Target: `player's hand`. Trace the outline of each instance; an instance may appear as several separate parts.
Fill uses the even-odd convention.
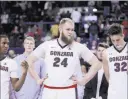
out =
[[[42,85],[44,81],[48,78],[48,76],[47,74],[44,78],[37,80],[37,84],[39,85]]]
[[[23,61],[21,64],[22,68],[22,72],[23,74],[27,74],[28,69],[28,65],[27,61]]]
[[[72,79],[74,79],[73,82],[75,84],[77,84],[83,86],[85,85],[85,80],[83,79],[79,80],[75,78]]]
[[[76,81],[77,79],[78,78],[74,75],[73,74],[70,78],[71,80]]]

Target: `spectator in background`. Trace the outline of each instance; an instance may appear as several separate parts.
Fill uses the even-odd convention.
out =
[[[67,10],[66,16],[67,18],[71,18],[71,13],[68,11]]]
[[[12,90],[12,95],[10,96],[14,98],[11,99],[42,99],[40,95],[41,95],[40,92],[41,94],[41,89],[42,89],[40,85],[37,85],[36,81],[35,81],[29,73],[28,71],[26,78],[26,79],[20,91],[18,92],[16,92]],[[20,65],[22,61],[26,60],[26,58],[27,58],[30,53],[31,55],[31,53],[35,47],[35,41],[33,37],[26,37],[23,44],[24,46],[25,51],[24,52],[23,54],[19,55],[13,59],[16,61],[18,65],[18,73],[20,79],[21,76],[21,69]],[[44,64],[42,59],[40,59],[34,63],[35,67],[34,68],[40,78],[42,78],[44,74]]]
[[[14,29],[12,30],[12,34],[19,34],[19,30],[18,26],[14,26]]]
[[[88,1],[88,14],[93,14],[94,4],[95,6],[95,1]]]
[[[31,26],[28,26],[28,31],[25,33],[25,37],[29,36],[34,37],[34,32],[32,32],[32,30]]]
[[[19,35],[19,31],[18,26],[15,25],[13,29],[9,35],[10,43],[10,47],[15,47],[17,42],[19,41],[18,36],[19,38],[20,33]]]
[[[84,18],[86,14],[86,11],[83,7],[81,13],[81,17],[80,21],[83,22],[85,21]]]
[[[61,18],[60,13],[57,13],[56,17],[55,15],[55,22],[58,23],[59,23],[60,19]]]
[[[8,24],[7,26],[8,22],[9,16],[5,11],[1,16],[1,22],[4,32],[7,33],[8,29],[7,31],[8,28]]]
[[[62,11],[61,15],[60,13],[61,19],[66,17],[66,12],[64,11]]]
[[[26,10],[27,5],[27,1],[21,1],[19,4],[20,8],[21,6],[22,12],[23,14]]]
[[[75,23],[79,23],[80,22],[81,14],[78,10],[77,7],[76,9],[72,11],[71,16],[72,19]]]
[[[93,79],[88,82],[85,87],[86,87],[85,90],[85,94],[83,99],[107,99],[108,85],[108,83],[105,77],[104,72],[102,67],[98,72],[93,78]],[[104,43],[99,43],[98,47],[97,48],[96,55],[98,59],[102,62],[102,52],[107,48],[109,48],[107,47],[109,46]]]
[[[122,12],[120,6],[121,5],[117,5],[115,8],[115,12],[114,10],[116,18],[118,19],[118,18],[121,14]]]
[[[16,14],[15,18],[14,19],[14,24],[19,25],[20,18],[19,14]]]
[[[8,24],[9,15],[5,12],[1,15],[1,24]]]
[[[98,36],[99,31],[100,33],[100,28],[98,24],[94,21],[92,21],[92,22],[88,29],[89,34],[90,38],[90,41],[95,40],[97,40]]]
[[[104,26],[104,33],[107,34],[107,32],[110,26],[110,23],[108,19],[106,19]]]
[[[128,37],[128,19],[124,20],[123,19],[122,25],[124,26],[123,29],[123,35],[124,33],[125,37]]]
[[[80,11],[78,11],[77,7],[76,9],[72,11],[71,16],[72,19],[75,23],[75,29],[77,30],[75,30],[78,34],[79,27],[79,23],[81,18],[81,14]]]
[[[53,24],[55,25],[52,25],[50,30],[52,34],[52,38],[55,38],[59,36],[59,28],[58,24]]]
[[[111,1],[112,8],[112,12],[114,12],[116,8],[119,4],[119,0],[115,0]]]
[[[51,14],[52,12],[52,16],[54,19],[54,21],[56,17],[59,12],[60,9],[58,4],[56,4],[52,10]]]
[[[27,5],[26,5],[28,9],[31,9],[32,7],[32,5],[30,1],[27,1]]]
[[[52,9],[52,2],[50,1],[46,1],[44,5],[44,10],[47,11],[48,9]]]
[[[94,40],[89,43],[91,43],[90,50],[95,54],[96,53],[97,43],[99,43],[95,40]]]

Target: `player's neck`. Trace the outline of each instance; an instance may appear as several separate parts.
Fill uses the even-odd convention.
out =
[[[7,56],[5,54],[1,53],[0,54],[0,61],[2,60]]]
[[[126,43],[125,41],[123,42],[122,43],[122,47],[117,50],[121,50],[125,47]]]

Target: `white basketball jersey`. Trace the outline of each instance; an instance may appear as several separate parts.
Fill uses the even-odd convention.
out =
[[[91,57],[92,59],[93,54],[83,45],[79,43],[75,42],[74,41],[71,45],[63,46],[63,47],[59,44],[58,39],[56,39],[54,40],[48,41],[42,44],[34,50],[33,54],[38,57],[43,57],[45,62],[46,67],[46,71],[48,75],[48,79],[45,80],[44,84],[51,86],[61,87],[68,86],[72,85],[73,83],[71,79],[70,81],[70,77],[73,75],[76,75],[79,70],[81,69],[79,57],[83,57],[84,60],[89,61]]]
[[[128,73],[127,75],[128,59],[128,44],[126,44],[124,48],[123,47],[122,51],[119,51],[113,46],[107,49],[108,56],[109,70],[110,77],[109,80],[108,98],[109,99],[128,99],[127,96],[128,93],[127,88],[128,88],[127,85],[128,84],[127,79]]]
[[[10,77],[14,78],[18,78],[17,71],[17,65],[15,61],[11,59],[7,58],[6,58],[1,61],[0,62],[0,85],[1,83],[0,90],[0,99],[9,99],[9,89]]]

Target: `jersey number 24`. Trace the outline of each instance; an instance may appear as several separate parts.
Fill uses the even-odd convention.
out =
[[[62,66],[67,67],[68,63],[67,62],[67,58],[64,58],[62,61],[59,57],[55,57],[54,60],[53,66],[55,67],[59,67],[59,64],[64,65]]]

